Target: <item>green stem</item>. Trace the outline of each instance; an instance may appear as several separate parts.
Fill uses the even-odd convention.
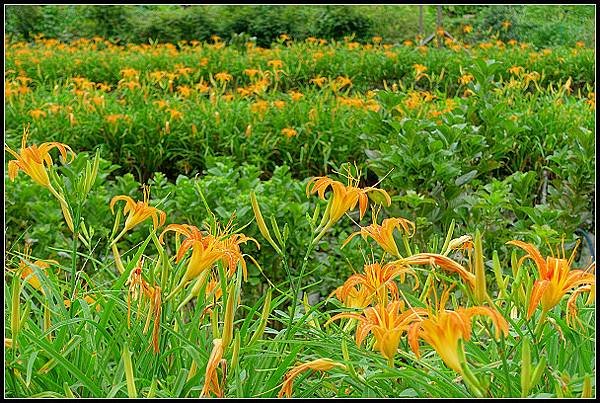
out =
[[[79,233],[81,209],[81,203],[78,203],[75,216],[74,228],[72,228],[73,234],[72,251],[71,274],[71,298],[74,298],[77,280],[77,256]]]
[[[535,337],[537,340],[541,335],[541,333],[543,329],[543,327],[546,321],[547,315],[547,311],[543,310],[538,322],[534,331]]]
[[[286,333],[286,339],[288,339],[290,334],[288,332],[292,328],[292,324],[294,319],[296,307],[298,300],[298,295],[301,289],[302,280],[305,269],[308,263],[308,259],[310,255],[313,251],[316,246],[325,233],[331,226],[330,223],[323,228],[320,232],[311,242],[304,257],[297,283],[295,288],[292,286],[293,297],[289,320],[288,331]],[[290,285],[294,284],[293,283],[291,277],[290,279]]]

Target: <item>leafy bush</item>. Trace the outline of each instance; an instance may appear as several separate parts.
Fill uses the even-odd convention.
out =
[[[190,40],[203,41],[208,40],[211,35],[215,32],[214,23],[206,14],[205,6],[191,6],[184,9],[147,10],[134,14],[130,23],[133,30],[130,35],[130,40],[134,42],[148,42],[148,40],[152,40],[162,43],[176,43],[183,40],[192,41]]]
[[[344,37],[354,35],[355,39],[360,40],[369,39],[373,34],[373,30],[372,21],[367,17],[359,13],[351,6],[326,6],[324,10],[318,14],[314,22],[314,27],[311,29],[315,36],[322,38],[331,38],[337,40],[343,39]]]

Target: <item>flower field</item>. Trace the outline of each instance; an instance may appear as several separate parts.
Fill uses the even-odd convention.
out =
[[[473,45],[446,38],[439,34],[427,47],[411,41],[393,45],[376,36],[368,43],[310,38],[298,42],[283,34],[270,48],[213,37],[210,41],[119,45],[99,37],[64,43],[39,36],[31,42],[5,40],[5,394],[12,397],[595,397],[595,87],[595,50],[583,44],[538,48],[526,43],[493,39]]]

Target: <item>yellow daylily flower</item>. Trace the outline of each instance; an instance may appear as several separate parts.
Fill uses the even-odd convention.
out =
[[[386,305],[389,300],[397,300],[399,296],[399,292],[396,284],[394,281],[397,277],[402,283],[406,274],[412,275],[416,280],[416,284],[415,288],[418,287],[418,278],[415,273],[411,268],[393,263],[382,265],[379,263],[369,264],[364,266],[364,273],[357,273],[349,277],[344,284],[335,291],[336,297],[350,307],[363,308],[375,301],[379,304]]]
[[[111,212],[114,214],[114,205],[119,201],[125,201],[123,212],[127,217],[124,227],[120,234],[111,243],[115,244],[126,232],[149,218],[152,218],[154,229],[156,229],[164,224],[166,220],[166,214],[165,212],[154,207],[149,206],[149,187],[144,186],[143,191],[144,197],[143,201],[135,201],[130,197],[125,195],[121,195],[113,197],[110,203]]]
[[[68,151],[72,156],[71,161],[75,158],[75,154],[68,145],[56,142],[48,142],[38,145],[27,146],[28,129],[24,129],[21,148],[18,154],[5,144],[5,149],[17,159],[8,162],[8,177],[12,182],[16,177],[19,170],[21,170],[39,184],[49,189],[55,193],[49,179],[47,169],[54,164],[49,152],[56,147],[66,162]]]
[[[309,362],[300,364],[292,368],[286,375],[281,389],[277,397],[291,397],[294,379],[302,372],[310,369],[317,371],[327,371],[337,367],[346,370],[346,366],[342,364],[326,358],[321,358]]]
[[[307,184],[306,191],[307,197],[310,194],[317,193],[321,199],[325,200],[325,192],[329,186],[334,194],[330,198],[330,202],[326,211],[323,217],[324,228],[329,228],[343,216],[348,211],[354,209],[357,204],[359,205],[360,218],[362,219],[368,206],[368,192],[378,192],[384,197],[387,206],[391,205],[391,199],[389,195],[386,191],[372,187],[361,189],[357,187],[359,180],[355,179],[348,175],[348,185],[346,186],[340,182],[331,179],[327,177],[313,177]]]
[[[490,317],[495,327],[495,337],[499,338],[501,334],[508,335],[508,323],[499,312],[489,307],[477,306],[466,308],[459,308],[455,311],[444,309],[451,289],[445,290],[435,311],[431,307],[427,310],[419,311],[419,318],[411,324],[408,331],[408,339],[410,347],[417,357],[420,357],[419,345],[418,340],[422,338],[435,349],[446,365],[458,373],[462,374],[459,346],[459,339],[470,340],[472,330],[471,325],[473,316],[482,315]]]
[[[343,244],[342,248],[354,237],[359,234],[366,240],[369,237],[376,241],[387,253],[398,258],[401,258],[398,248],[393,236],[393,229],[403,230],[410,237],[414,235],[415,231],[415,224],[409,220],[399,217],[397,218],[387,218],[383,220],[381,225],[377,224],[375,220],[371,225],[365,227],[361,227],[360,231],[354,233],[349,236]]]
[[[538,270],[539,278],[534,283],[527,311],[527,318],[530,319],[537,306],[541,304],[543,313],[544,314],[556,306],[569,291],[574,290],[570,298],[571,313],[575,303],[574,299],[577,295],[585,291],[593,292],[592,288],[595,284],[595,276],[591,271],[595,269],[595,262],[593,262],[584,270],[577,269],[572,271],[571,265],[575,255],[575,250],[569,259],[557,258],[549,256],[544,259],[538,249],[531,244],[516,240],[507,242],[507,244],[514,245],[524,250],[528,253],[518,261],[518,267],[520,267],[524,260],[528,258],[533,260]]]
[[[413,308],[405,310],[404,302],[398,300],[390,303],[385,306],[381,304],[364,309],[362,316],[356,313],[341,313],[334,316],[327,323],[340,318],[346,318],[357,319],[359,323],[356,330],[356,343],[360,346],[369,333],[372,332],[376,341],[374,348],[380,352],[391,364],[397,351],[401,336],[404,332],[408,331],[410,324],[419,319],[420,315],[426,315],[427,311],[422,308]]]

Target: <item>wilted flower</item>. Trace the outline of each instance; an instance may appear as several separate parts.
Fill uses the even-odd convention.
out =
[[[223,382],[226,377],[226,361],[222,358],[224,350],[222,339],[213,339],[213,348],[206,367],[205,376],[205,382],[200,395],[202,397],[208,397],[212,393],[214,393],[216,397],[221,398],[224,396]],[[223,374],[222,375],[222,381],[220,381],[217,372],[219,365],[221,366]]]
[[[420,253],[404,258],[400,259],[394,262],[400,265],[421,265],[426,264],[438,266],[448,271],[458,273],[474,290],[475,284],[475,275],[453,260],[443,255],[431,253]]]
[[[309,369],[317,371],[327,371],[336,367],[344,370],[347,368],[342,364],[326,358],[319,359],[298,365],[291,369],[286,375],[281,389],[277,397],[291,397],[294,379],[301,373]]]

